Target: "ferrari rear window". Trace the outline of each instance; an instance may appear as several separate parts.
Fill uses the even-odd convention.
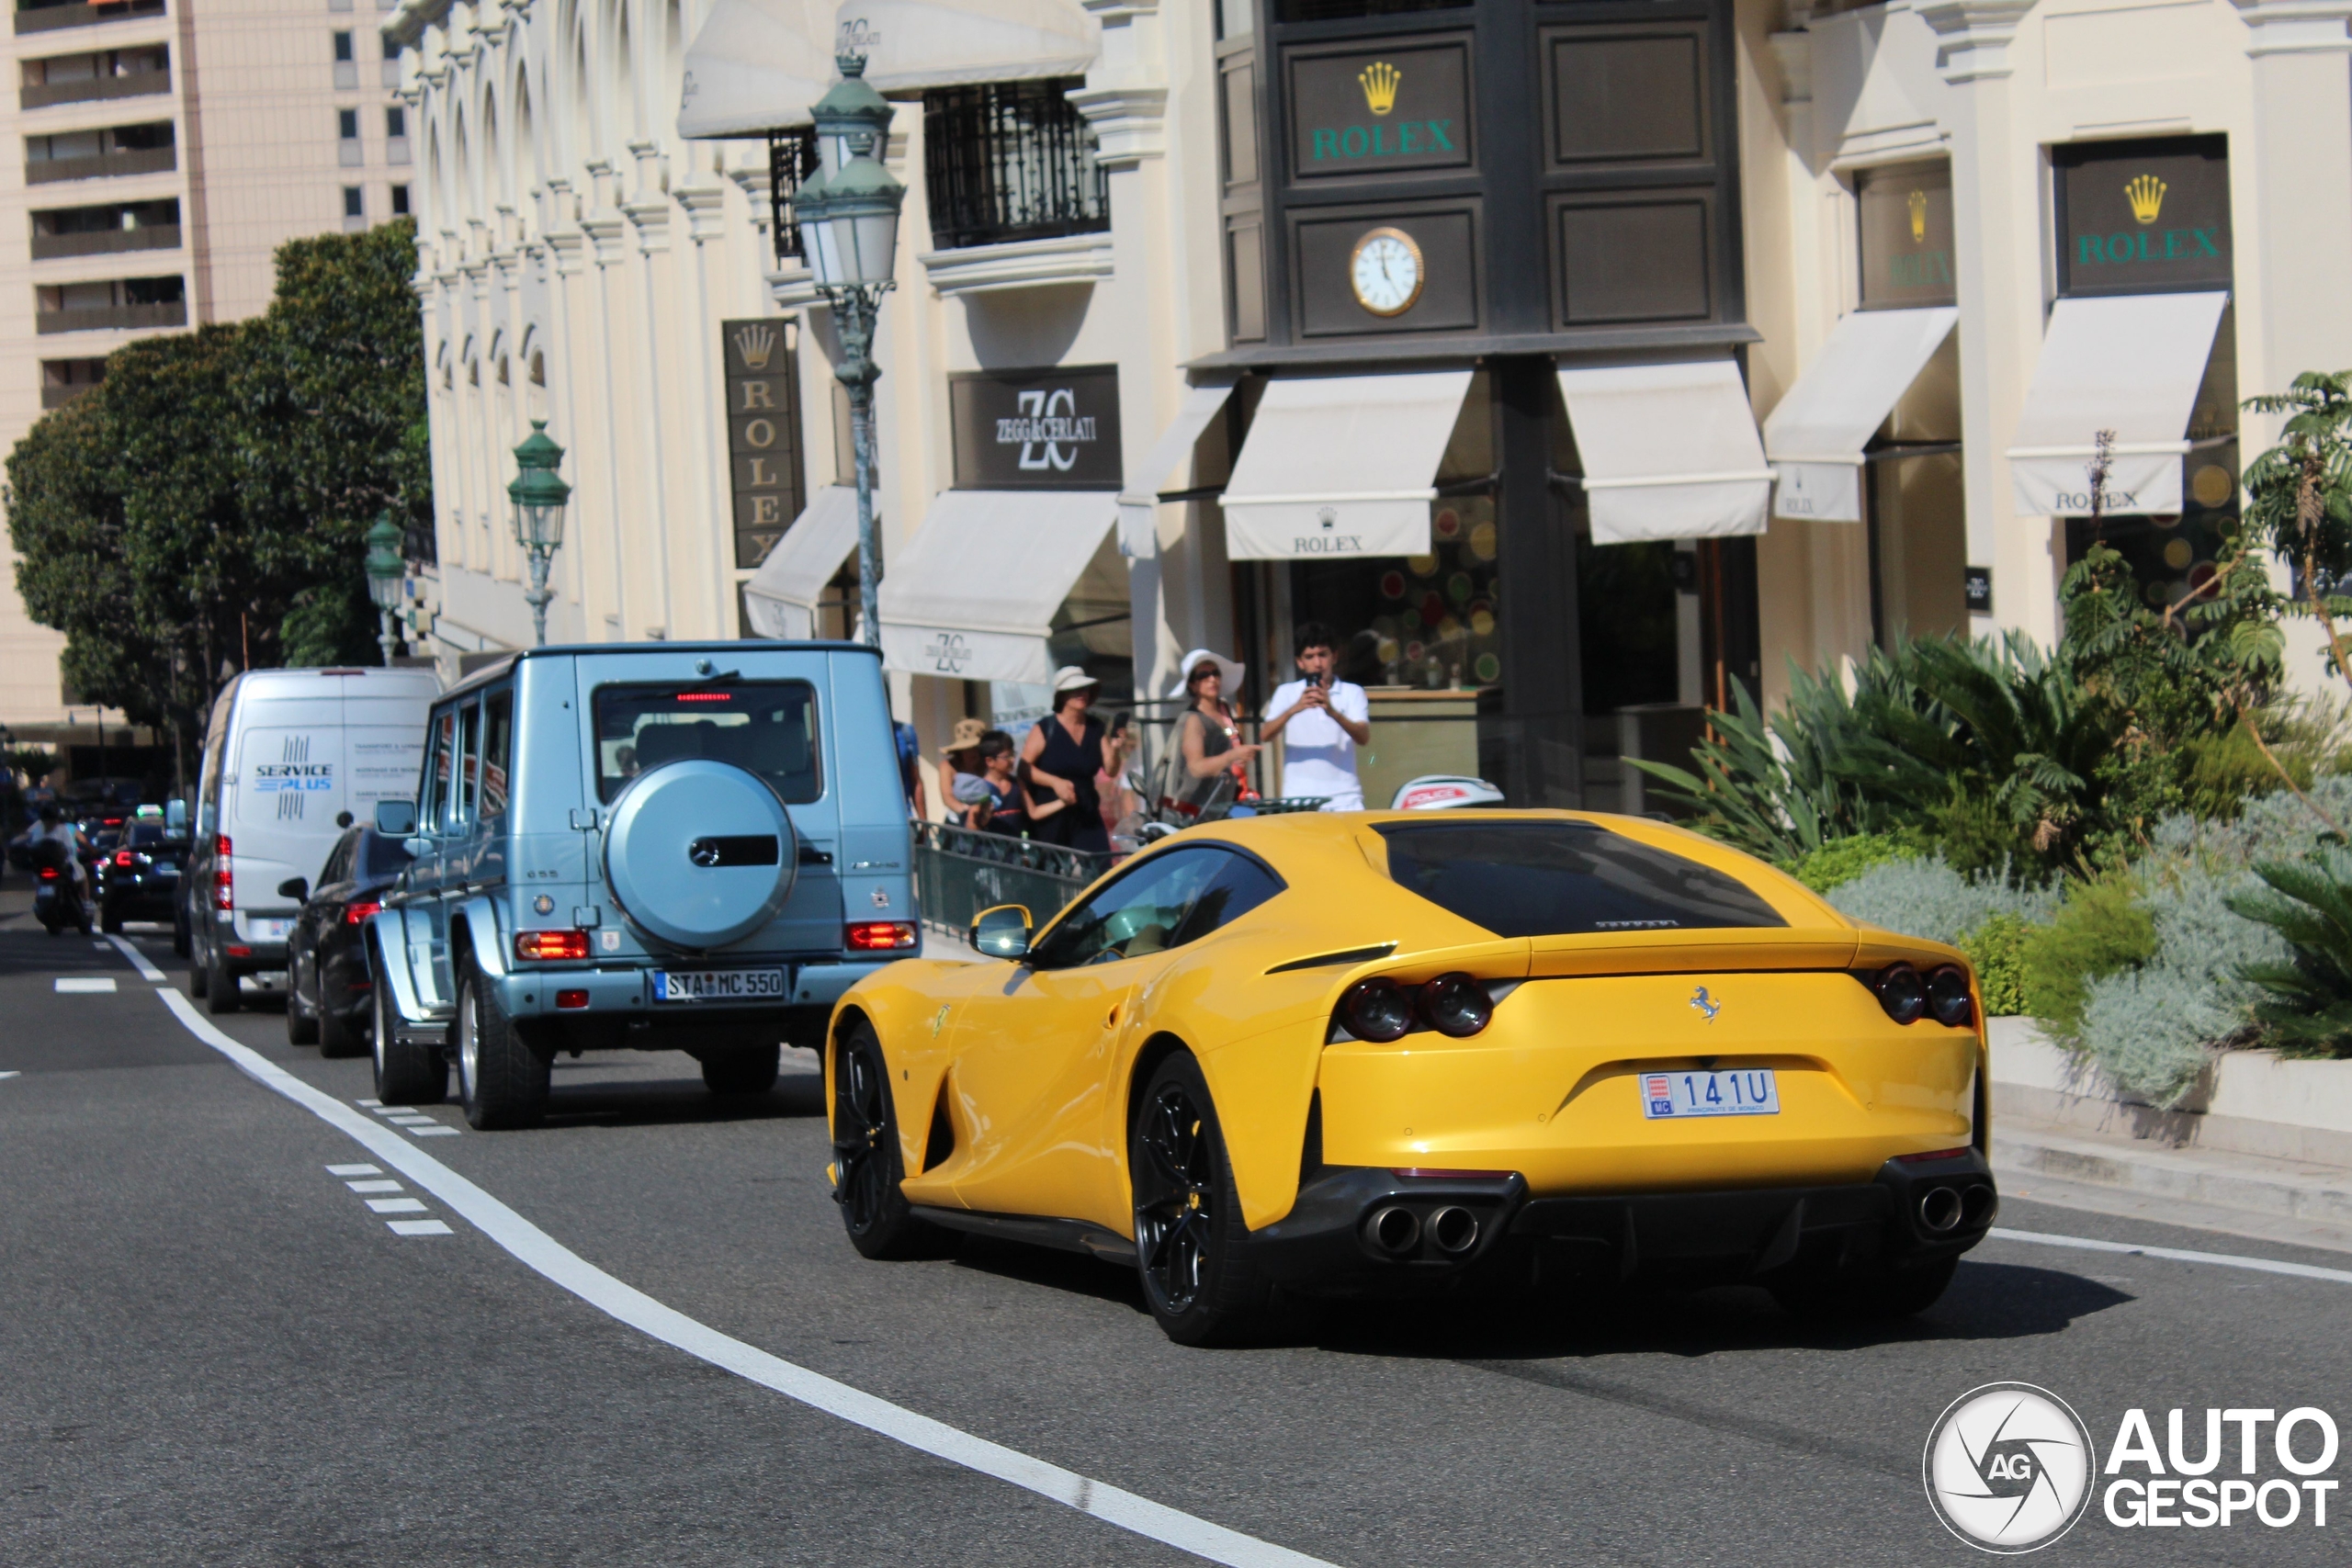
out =
[[[1780,927],[1787,922],[1749,888],[1722,873],[1593,825],[1569,822],[1462,822],[1381,825],[1394,881],[1445,909],[1503,938],[1656,930]]]

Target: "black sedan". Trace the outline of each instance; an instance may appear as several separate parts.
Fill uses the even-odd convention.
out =
[[[400,840],[383,835],[368,825],[347,829],[327,857],[315,890],[300,877],[279,886],[279,895],[299,899],[301,908],[288,935],[288,1036],[291,1044],[319,1043],[323,1056],[358,1055],[368,1051],[373,988],[363,939],[365,924],[411,859]]]
[[[170,922],[175,920],[182,870],[190,844],[186,835],[172,835],[162,822],[138,820],[90,834],[98,852],[93,863],[102,930],[119,933],[127,920]]]

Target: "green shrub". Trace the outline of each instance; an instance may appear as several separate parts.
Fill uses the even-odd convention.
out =
[[[2024,956],[2044,928],[2036,927],[2016,914],[1995,914],[1958,942],[1975,970],[1987,1016],[2008,1016],[2025,1012]]]
[[[2228,900],[2232,912],[2278,933],[2290,956],[2240,964],[2238,977],[2258,987],[2262,994],[2253,1009],[2264,1043],[2291,1055],[2352,1056],[2352,858],[2328,848],[2300,863],[2263,862],[2253,868],[2271,895],[2242,894]]]
[[[1880,865],[1919,858],[1919,850],[1905,840],[1894,834],[1863,834],[1830,840],[1788,865],[1791,874],[1813,891],[1823,895]]]
[[[2022,1008],[2041,1022],[2054,1039],[2069,1043],[2078,1041],[2092,981],[2143,964],[2157,952],[2154,918],[2140,900],[2139,887],[2128,875],[2107,874],[2070,885],[2065,900],[2050,924],[2035,933],[2021,952]]]
[[[2055,889],[2015,886],[2001,877],[1965,877],[1939,857],[1886,862],[1835,888],[1828,900],[1849,918],[1906,935],[1955,945],[1996,916],[2010,916],[2028,925],[2047,921],[2055,912],[2060,897]]]

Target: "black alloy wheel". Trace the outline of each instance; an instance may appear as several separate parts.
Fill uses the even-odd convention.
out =
[[[1159,1064],[1145,1089],[1129,1144],[1137,1265],[1146,1302],[1167,1336],[1181,1344],[1202,1347],[1243,1343],[1261,1334],[1271,1319],[1273,1291],[1254,1266],[1211,1097],[1195,1059],[1181,1052]]]
[[[383,1105],[397,1106],[440,1104],[447,1099],[449,1065],[439,1048],[431,1043],[401,1040],[398,1032],[399,1014],[388,982],[379,979],[374,990],[373,1065],[377,1097]]]
[[[287,1036],[290,1045],[310,1045],[319,1043],[319,1031],[317,1012],[306,1005],[303,998],[300,964],[298,953],[289,954],[286,1010]]]
[[[313,1017],[322,1057],[331,1058],[357,1056],[368,1051],[368,1041],[358,1021],[327,1004],[324,994],[324,979],[322,975],[320,980],[321,999]]]
[[[844,1031],[835,1055],[832,1116],[835,1195],[851,1244],[866,1258],[897,1260],[933,1255],[947,1248],[953,1239],[916,1216],[899,1187],[904,1172],[891,1091],[883,1053],[870,1024],[860,1019]]]

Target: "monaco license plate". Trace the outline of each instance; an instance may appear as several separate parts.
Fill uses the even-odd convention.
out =
[[[1638,1076],[1644,1113],[1646,1119],[1685,1119],[1700,1117],[1778,1114],[1781,1109],[1773,1069],[1646,1071]]]
[[[782,1000],[786,993],[784,971],[780,968],[707,971],[653,972],[654,1000],[662,1002]]]

